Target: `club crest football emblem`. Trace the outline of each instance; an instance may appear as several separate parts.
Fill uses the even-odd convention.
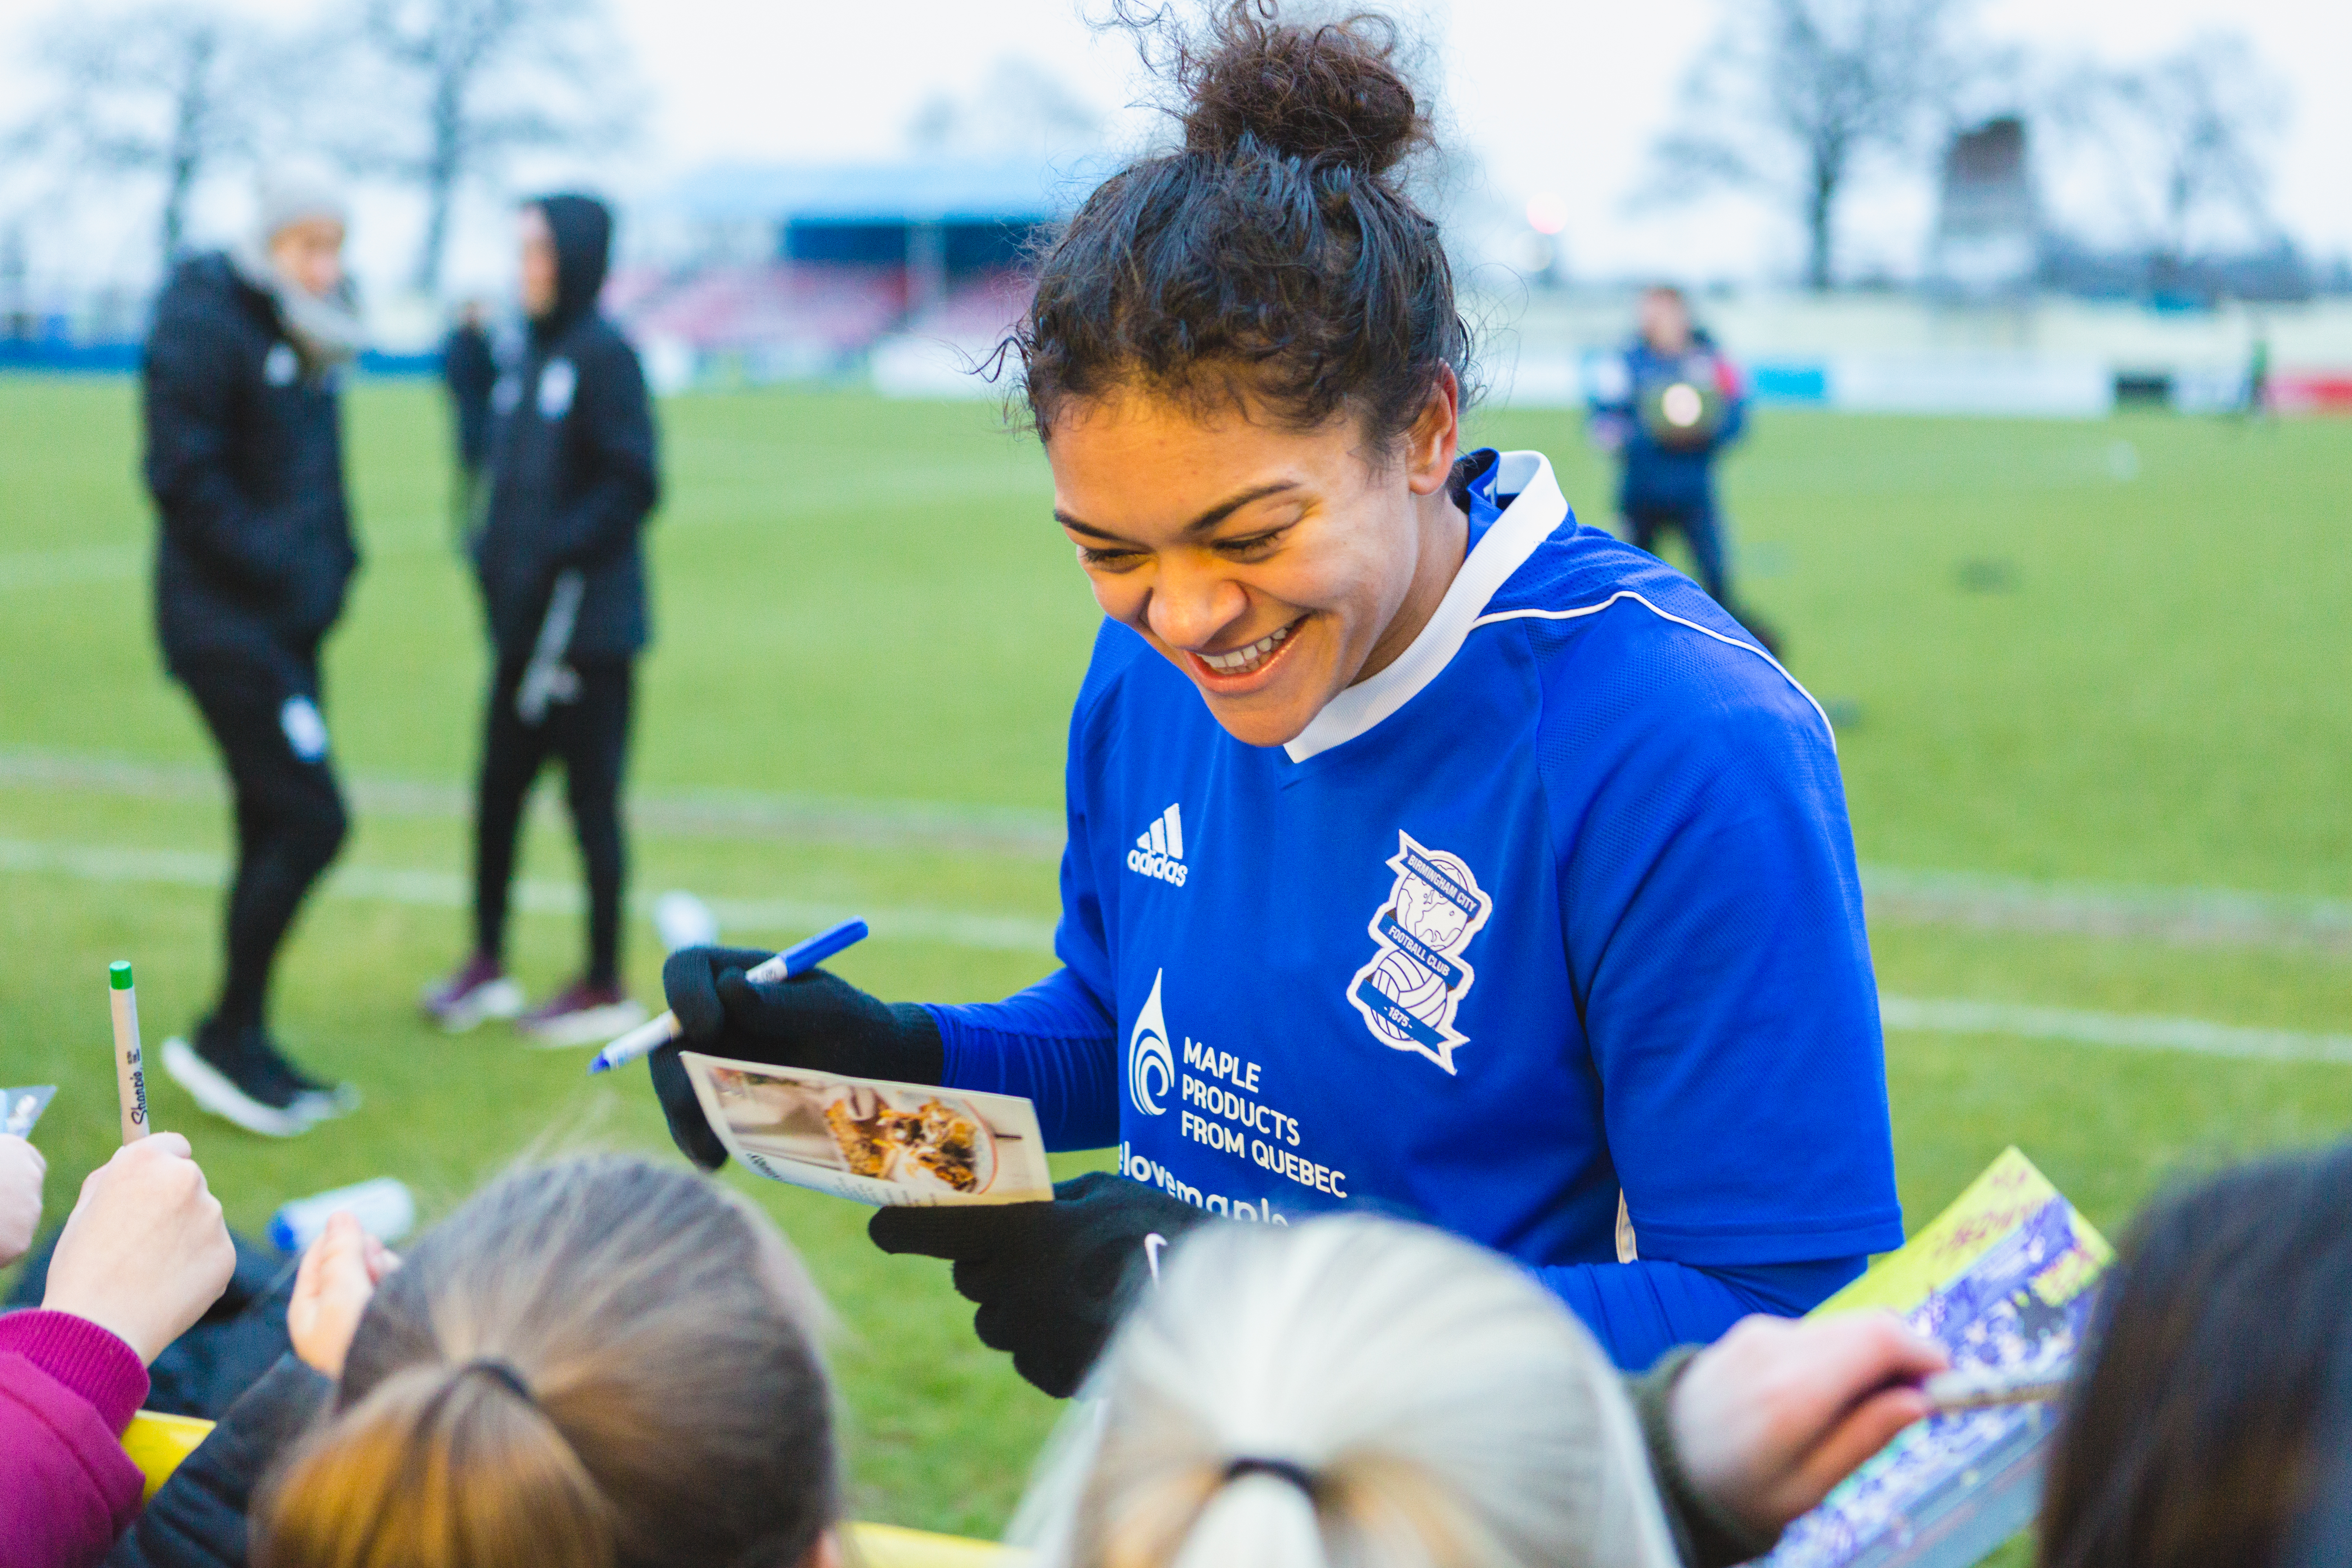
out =
[[[1492,899],[1479,889],[1475,876],[1458,856],[1427,848],[1400,830],[1400,849],[1386,864],[1397,874],[1390,893],[1368,926],[1377,952],[1349,983],[1348,996],[1375,1039],[1393,1049],[1419,1052],[1451,1075],[1455,1072],[1453,1050],[1467,1040],[1453,1025],[1459,1005],[1475,980],[1474,969],[1459,956],[1492,913]]]

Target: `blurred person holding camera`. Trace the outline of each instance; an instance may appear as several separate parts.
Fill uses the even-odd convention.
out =
[[[521,361],[497,384],[484,519],[468,543],[487,606],[494,654],[476,808],[474,947],[467,961],[425,995],[425,1013],[453,1033],[507,1017],[539,1045],[597,1042],[643,1021],[644,1009],[625,996],[619,971],[625,859],[621,799],[632,716],[635,660],[649,641],[642,531],[657,498],[656,437],[644,376],[635,351],[596,307],[609,262],[613,218],[602,202],[579,195],[552,195],[524,205],[520,215],[521,303],[530,325]],[[587,963],[581,977],[531,1012],[503,965],[509,890],[523,810],[537,775],[551,757],[563,763],[566,796],[588,881]]]
[[[158,301],[143,362],[144,476],[162,523],[156,560],[156,626],[168,669],[190,694],[220,752],[232,785],[238,857],[226,911],[226,964],[219,997],[193,1038],[165,1041],[163,1064],[205,1110],[263,1136],[292,1136],[353,1104],[350,1090],[310,1078],[286,1058],[267,1029],[266,1008],[274,962],[305,896],[333,859],[348,828],[322,712],[320,646],[340,616],[358,560],[346,502],[337,385],[341,369],[357,353],[362,331],[341,257],[348,219],[341,192],[319,171],[289,165],[262,179],[257,220],[246,243],[181,263]]]
[[[1714,481],[1714,461],[1745,431],[1747,399],[1738,370],[1694,321],[1687,298],[1679,288],[1661,284],[1644,289],[1639,299],[1636,338],[1622,350],[1597,362],[1588,428],[1596,444],[1617,457],[1622,466],[1617,504],[1633,545],[1655,554],[1663,534],[1678,533],[1688,545],[1706,592],[1777,654],[1777,642],[1755,616],[1738,608]]]
[[[87,1568],[105,1554],[141,1508],[144,1479],[121,1446],[121,1436],[150,1391],[146,1366],[213,1304],[230,1279],[236,1254],[218,1204],[179,1134],[155,1133],[121,1148],[89,1176],[50,1260],[41,1306],[0,1315],[0,1542],[11,1568]],[[45,1162],[24,1139],[0,1136],[0,1268],[16,1262],[26,1251],[37,1221]]]

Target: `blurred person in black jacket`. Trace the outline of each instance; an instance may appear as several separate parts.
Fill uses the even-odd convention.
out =
[[[283,1057],[265,1026],[274,959],[305,895],[335,857],[348,826],[321,712],[319,647],[340,616],[357,563],[343,482],[336,380],[359,346],[360,328],[341,258],[347,216],[340,191],[320,173],[289,168],[264,178],[257,225],[246,243],[182,262],[158,301],[143,363],[144,476],[160,517],[154,612],[166,667],[191,695],[220,751],[232,784],[238,858],[226,911],[226,967],[219,997],[194,1037],[165,1041],[163,1066],[206,1110],[258,1134],[289,1137],[351,1106],[351,1091],[310,1078]]]
[[[457,469],[454,508],[461,538],[475,526],[481,500],[481,487],[489,454],[492,420],[492,396],[498,375],[497,358],[483,304],[470,300],[461,306],[457,321],[442,342],[441,374],[451,400],[454,417]]]
[[[595,305],[608,267],[612,216],[598,200],[557,194],[522,207],[520,293],[530,331],[520,363],[498,382],[485,520],[471,542],[497,660],[488,697],[477,806],[474,951],[457,971],[426,993],[425,1011],[452,1032],[522,1013],[523,996],[503,966],[509,894],[522,811],[537,774],[551,757],[560,758],[589,889],[587,966],[580,978],[516,1022],[540,1044],[586,1043],[624,1030],[646,1016],[621,988],[619,960],[625,862],[620,800],[631,717],[635,658],[649,641],[641,531],[657,499],[656,431],[636,354]]]

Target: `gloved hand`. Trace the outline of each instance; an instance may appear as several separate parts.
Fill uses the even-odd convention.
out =
[[[1056,1185],[1055,1202],[984,1206],[889,1207],[875,1214],[868,1233],[882,1251],[951,1258],[955,1289],[979,1305],[974,1322],[979,1340],[992,1348],[1011,1352],[1020,1375],[1055,1398],[1074,1394],[1100,1353],[1133,1294],[1150,1280],[1158,1250],[1150,1238],[1170,1242],[1212,1217],[1203,1210],[1122,1176],[1098,1171]]]
[[[678,1055],[682,1048],[734,1059],[913,1083],[937,1084],[944,1069],[944,1048],[932,1016],[919,1005],[887,1005],[820,968],[782,982],[754,984],[745,973],[772,955],[756,950],[707,947],[679,950],[667,961],[662,976],[668,1005],[682,1026],[681,1039],[650,1058],[653,1081],[676,1144],[705,1171],[725,1164],[726,1150],[709,1125]]]

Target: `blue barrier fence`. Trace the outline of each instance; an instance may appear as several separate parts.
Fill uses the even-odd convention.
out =
[[[0,339],[0,373],[11,372],[55,374],[115,374],[135,373],[140,367],[142,347],[140,342],[76,342],[54,339]],[[441,358],[437,353],[396,353],[368,350],[359,354],[355,369],[370,376],[404,377],[438,374]]]

